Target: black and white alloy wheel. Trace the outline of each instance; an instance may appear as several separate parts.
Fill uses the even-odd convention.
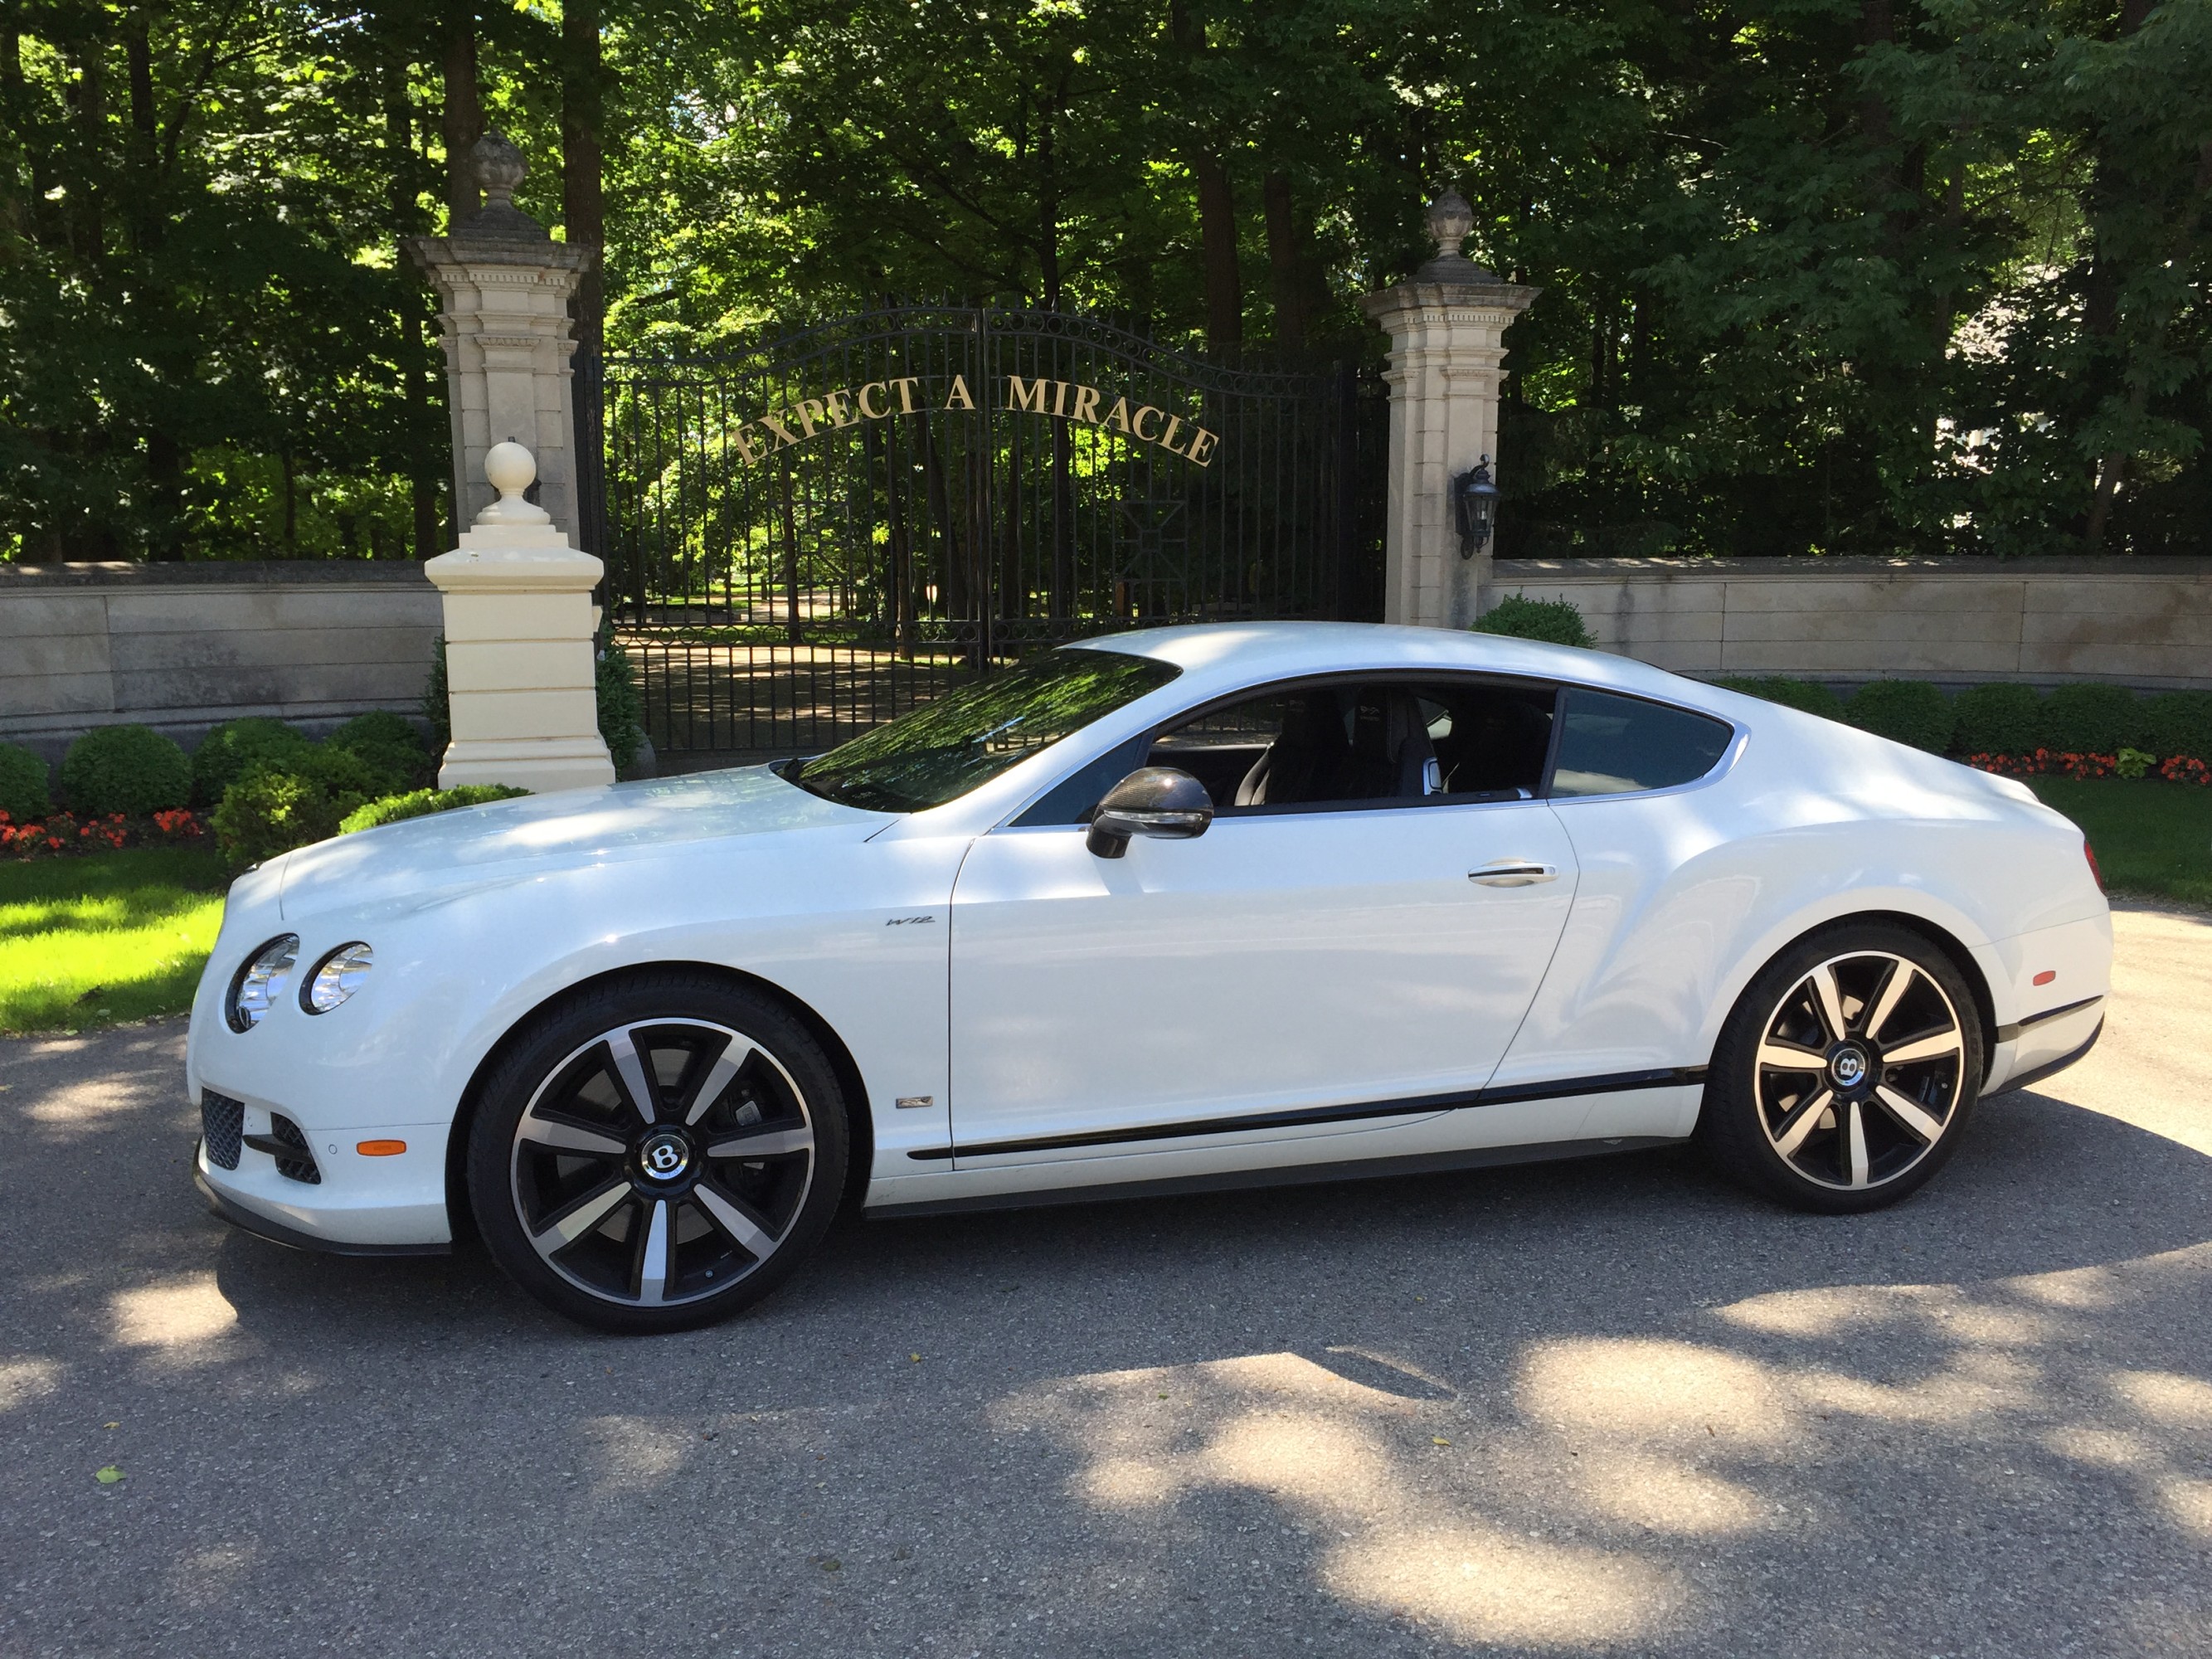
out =
[[[1698,1134],[1728,1167],[1753,1184],[1803,1207],[1831,1212],[1859,1211],[1890,1203],[1923,1183],[1950,1155],[1975,1100],[1984,1062],[1976,1006],[1955,965],[1928,940],[1905,928],[1870,924],[1802,940],[1767,969],[1744,994],[1716,1052]]]
[[[598,993],[547,1022],[501,1064],[471,1136],[471,1194],[489,1246],[517,1281],[556,1310],[604,1328],[625,1330],[678,1329],[725,1316],[768,1293],[818,1238],[836,1206],[846,1165],[845,1119],[833,1074],[812,1038],[778,1007],[713,981],[672,978]]]

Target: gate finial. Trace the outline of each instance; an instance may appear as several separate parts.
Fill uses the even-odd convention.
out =
[[[478,513],[474,522],[480,526],[534,526],[550,523],[550,514],[544,508],[527,501],[523,495],[538,476],[535,459],[527,447],[510,439],[492,447],[485,456],[483,469],[486,478],[500,494],[498,499]]]

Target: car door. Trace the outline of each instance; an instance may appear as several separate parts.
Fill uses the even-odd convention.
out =
[[[1135,839],[1118,860],[1093,856],[1082,823],[1013,823],[978,838],[959,872],[951,908],[951,1085],[955,1154],[962,1168],[1047,1152],[1066,1157],[1117,1155],[1224,1133],[1346,1132],[1439,1109],[1486,1083],[1531,1002],[1560,933],[1576,884],[1571,847],[1553,812],[1528,790],[1494,789],[1468,799],[1443,794],[1425,733],[1415,732],[1419,749],[1362,757],[1357,733],[1322,761],[1296,745],[1297,719],[1258,730],[1233,710],[1214,724],[1253,757],[1184,755],[1216,794],[1217,815],[1206,834],[1188,841]],[[1271,762],[1277,782],[1297,775],[1309,796],[1329,793],[1317,776],[1359,777],[1380,798],[1221,800],[1222,794],[1261,794]],[[1151,762],[1173,764],[1180,754],[1170,737],[1152,746]],[[1342,705],[1351,730],[1366,693],[1354,687]],[[1395,767],[1398,786],[1376,782]]]

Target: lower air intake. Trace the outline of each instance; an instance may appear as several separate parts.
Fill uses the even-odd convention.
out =
[[[235,1170],[240,1164],[244,1116],[243,1103],[210,1090],[202,1090],[203,1138],[210,1164],[228,1170]]]
[[[272,1113],[270,1139],[283,1149],[270,1148],[279,1176],[307,1184],[319,1184],[321,1176],[308,1143],[301,1130],[289,1118]]]

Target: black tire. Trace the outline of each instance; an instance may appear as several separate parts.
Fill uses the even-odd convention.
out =
[[[556,1311],[603,1330],[641,1333],[684,1329],[729,1317],[773,1292],[817,1246],[839,1206],[849,1152],[848,1105],[822,1048],[799,1023],[772,1000],[702,975],[667,972],[641,975],[586,992],[536,1018],[487,1079],[467,1141],[467,1186],[479,1230],[494,1259],[524,1290]]]
[[[1804,1211],[1833,1214],[1865,1212],[1898,1201],[1925,1184],[1953,1155],[1975,1107],[1985,1063],[1981,1022],[1972,991],[1952,958],[1923,934],[1893,924],[1865,922],[1828,928],[1792,944],[1751,981],[1730,1014],[1714,1051],[1696,1137],[1722,1168],[1751,1189]],[[1910,966],[1901,986],[1893,976]]]

